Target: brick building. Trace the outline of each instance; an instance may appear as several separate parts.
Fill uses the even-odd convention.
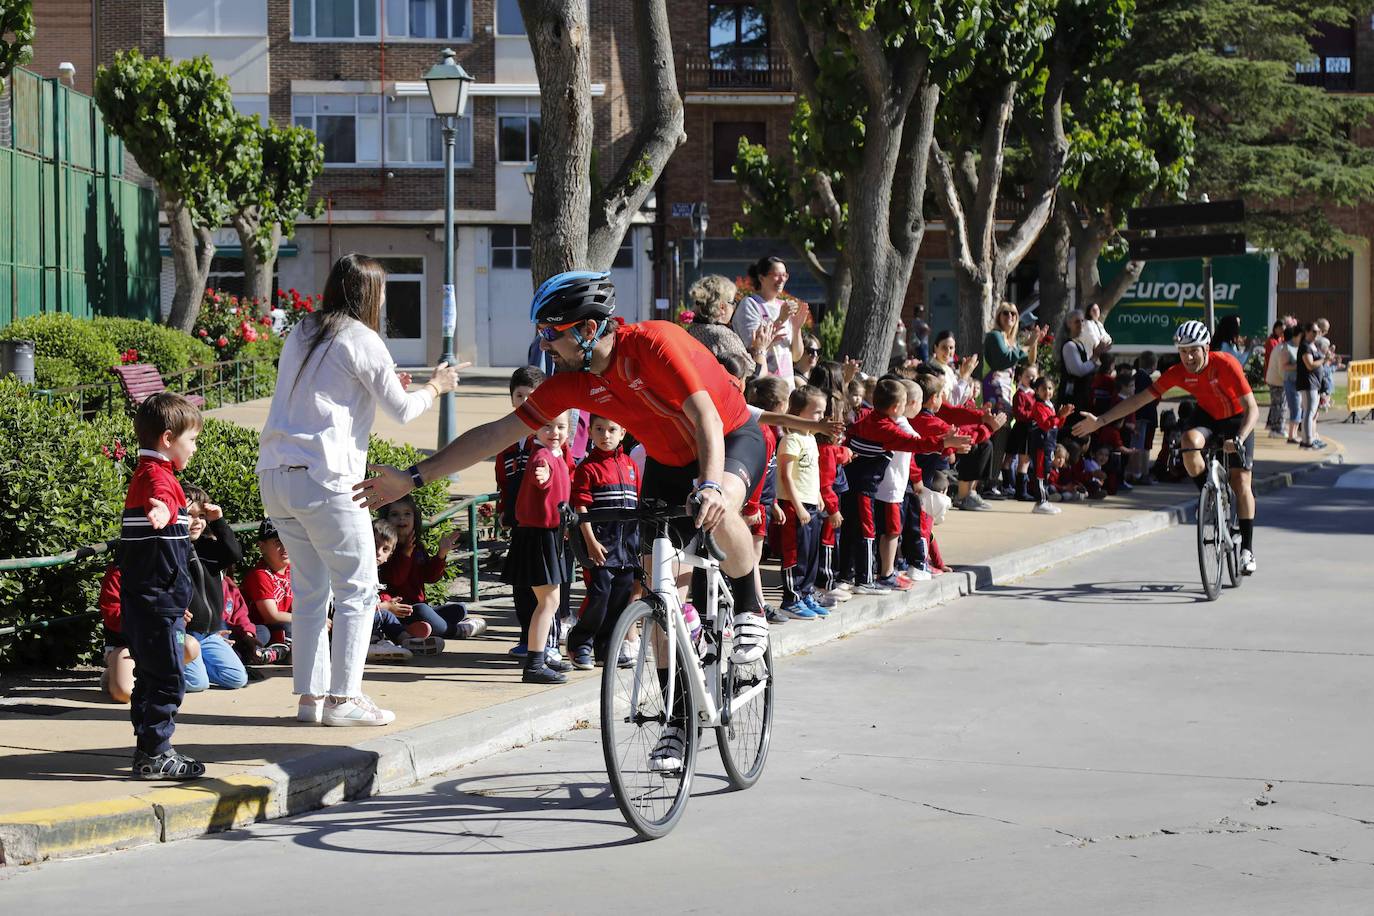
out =
[[[439,356],[442,267],[442,141],[421,77],[447,46],[455,49],[459,63],[476,79],[457,136],[455,188],[457,355],[478,365],[523,365],[532,335],[528,323],[530,197],[523,174],[539,147],[539,93],[533,61],[516,0],[85,0],[37,0],[38,42],[35,70],[53,77],[59,58],[108,62],[124,47],[178,60],[207,53],[234,90],[235,104],[243,113],[313,128],[326,149],[326,168],[314,189],[327,206],[322,219],[301,222],[294,240],[284,243],[278,263],[278,286],[318,292],[335,257],[353,250],[383,258],[390,272],[383,334],[397,361],[406,365],[432,364]],[[594,0],[592,70],[594,113],[602,167],[610,172],[629,137],[637,94],[638,50],[629,33],[628,0]],[[629,232],[613,269],[623,311],[630,319],[648,317],[652,307],[651,214],[644,213]],[[241,275],[237,236],[222,229],[212,282],[232,288]],[[78,63],[77,84],[89,86],[93,67]],[[172,288],[169,259],[162,293],[169,302]],[[85,26],[62,29],[50,24],[63,17]]]

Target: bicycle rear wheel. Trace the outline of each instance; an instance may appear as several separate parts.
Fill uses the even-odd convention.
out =
[[[1209,601],[1216,600],[1220,593],[1223,561],[1223,552],[1226,548],[1223,539],[1224,524],[1220,512],[1220,495],[1209,482],[1200,492],[1197,516],[1197,539],[1199,566],[1204,593]]]
[[[603,752],[613,791],[626,821],[644,839],[656,839],[669,833],[683,814],[689,797],[700,740],[694,699],[688,686],[687,665],[696,664],[685,643],[677,640],[673,712],[666,708],[666,695],[658,670],[660,661],[666,673],[667,613],[641,601],[634,601],[624,610],[608,642],[608,663],[602,673],[601,716]],[[650,757],[671,723],[683,726],[682,767],[667,771],[655,768]],[[612,661],[626,638],[636,642],[633,653],[633,666],[621,669]]]
[[[775,682],[771,642],[761,660],[747,665],[730,665],[723,692],[729,703],[729,722],[717,727],[717,740],[722,761],[731,785],[736,790],[748,789],[756,782],[762,773],[770,746],[775,700]]]

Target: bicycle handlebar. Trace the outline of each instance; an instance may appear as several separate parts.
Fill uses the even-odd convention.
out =
[[[695,519],[697,513],[684,506],[671,506],[661,500],[647,500],[635,509],[593,509],[577,515],[577,522],[601,523],[622,521],[645,522],[660,525],[679,519]],[[717,561],[723,561],[726,557],[717,544],[711,532],[698,529],[698,536],[701,548]]]

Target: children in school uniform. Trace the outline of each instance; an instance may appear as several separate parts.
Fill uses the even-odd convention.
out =
[[[617,664],[620,647],[609,647],[610,633],[633,595],[640,542],[639,525],[632,521],[582,522],[580,528],[592,566],[583,568],[585,596],[567,640],[568,657],[576,670],[590,670],[598,663]],[[630,510],[637,508],[642,475],[621,447],[626,430],[610,418],[592,415],[590,419],[589,436],[590,449],[572,476],[570,504],[581,513],[597,509]]]
[[[571,480],[564,452],[569,437],[568,416],[564,413],[552,418],[535,432],[536,444],[529,455],[516,501],[516,526],[512,532],[503,577],[506,584],[531,588],[536,605],[531,618],[522,680],[526,683],[565,684],[571,664],[549,653],[546,648],[558,609],[560,588],[571,579],[561,529],[561,508],[571,497]]]
[[[778,501],[783,511],[783,521],[772,525],[771,534],[780,558],[783,590],[783,611],[795,619],[812,619],[828,616],[828,608],[817,601],[814,595],[822,522],[820,509],[821,495],[818,445],[813,434],[789,429],[782,438],[777,450]],[[805,384],[789,394],[788,412],[803,420],[817,422],[824,414],[826,402],[824,392]]]
[[[1074,404],[1066,404],[1057,409],[1053,403],[1055,384],[1052,378],[1046,376],[1038,379],[1035,388],[1035,401],[1031,413],[1032,426],[1028,439],[1032,462],[1032,487],[1037,500],[1032,512],[1036,514],[1059,514],[1062,510],[1049,502],[1049,493],[1046,479],[1053,463],[1058,431],[1064,421],[1075,409]]]
[[[1013,423],[1006,450],[1013,460],[1013,484],[1017,499],[1021,501],[1034,501],[1034,497],[1030,494],[1028,469],[1030,461],[1029,444],[1030,429],[1034,425],[1031,414],[1035,401],[1034,387],[1039,375],[1038,366],[1032,362],[1021,366],[1017,369],[1016,390],[1013,396],[1012,411]]]

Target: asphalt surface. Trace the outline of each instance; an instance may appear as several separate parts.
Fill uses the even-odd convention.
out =
[[[1374,425],[1329,431],[1347,443],[1351,464],[1304,477],[1298,486],[1262,497],[1256,543],[1260,572],[1213,604],[1201,601],[1192,528],[1176,528],[784,660],[780,668],[779,718],[768,770],[754,790],[728,793],[713,749],[704,753],[693,802],[675,834],[654,843],[636,842],[609,794],[594,726],[490,758],[408,791],[235,832],[79,860],[0,871],[0,912],[195,912],[202,914],[404,911],[411,913],[684,912],[819,913],[1374,913],[1374,740],[1369,713],[1374,667],[1374,607],[1368,586],[1374,557],[1374,474],[1355,466],[1374,463]]]

